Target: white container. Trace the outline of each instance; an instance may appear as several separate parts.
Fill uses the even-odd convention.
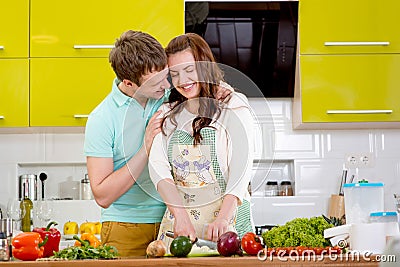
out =
[[[378,212],[384,210],[384,192],[383,183],[352,183],[348,184],[344,184],[345,212],[346,216],[346,224],[361,223],[368,223],[372,212]]]
[[[380,223],[384,223],[393,222],[397,223],[398,219],[397,214],[397,212],[373,212],[371,213],[370,214],[370,220],[368,220],[372,223],[375,222]]]
[[[59,195],[61,199],[65,199],[78,200],[80,199],[80,182],[78,181],[67,180],[67,181],[59,183]]]
[[[386,245],[386,238],[385,223],[357,223],[351,225],[350,232],[350,250],[357,251],[361,253],[365,253],[380,254],[383,252]]]

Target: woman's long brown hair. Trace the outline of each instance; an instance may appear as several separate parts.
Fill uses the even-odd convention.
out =
[[[200,102],[198,116],[193,120],[192,125],[194,141],[193,144],[196,145],[200,143],[202,139],[200,131],[205,127],[210,127],[211,122],[219,117],[221,110],[215,97],[220,82],[223,81],[223,73],[216,63],[215,59],[209,46],[203,38],[194,33],[189,33],[178,36],[171,40],[165,50],[167,55],[168,56],[189,49],[195,59],[196,69],[199,79],[198,84],[200,87],[200,93],[199,97]],[[171,109],[164,117],[162,122],[164,127],[166,118],[170,118],[172,124],[177,126],[175,115],[182,111],[184,105],[179,105],[188,99],[182,95],[174,88],[173,88],[168,99]],[[162,128],[164,135],[165,133],[163,127]]]

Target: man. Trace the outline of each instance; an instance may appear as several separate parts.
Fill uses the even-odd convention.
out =
[[[113,82],[111,93],[96,107],[90,115],[86,126],[84,150],[87,160],[87,167],[92,190],[96,201],[102,208],[101,220],[103,225],[101,235],[102,243],[115,246],[121,257],[136,256],[141,256],[146,254],[147,245],[157,237],[160,223],[165,210],[165,206],[149,177],[147,165],[148,155],[154,136],[160,132],[161,119],[157,118],[160,113],[156,111],[168,95],[170,85],[167,79],[168,74],[166,54],[160,43],[154,38],[146,33],[131,30],[122,34],[111,51],[109,58],[112,67],[117,77]],[[221,99],[230,94],[229,90],[223,89],[218,92]]]

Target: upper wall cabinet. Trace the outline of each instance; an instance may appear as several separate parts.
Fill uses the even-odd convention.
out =
[[[0,128],[5,127],[25,127],[29,126],[29,64],[28,59],[21,59],[0,59]]]
[[[45,126],[85,126],[89,114],[111,90],[112,82],[115,75],[108,61],[109,53],[115,42],[125,30],[136,30],[146,32],[152,35],[165,46],[172,38],[184,32],[184,0],[176,0],[168,1],[160,0],[144,1],[118,0],[111,2],[88,0],[62,0],[58,1],[44,0],[31,0],[30,17],[30,126],[40,127]]]
[[[29,41],[29,0],[15,0],[11,1],[2,1],[0,9],[0,58],[15,58],[28,57],[29,45],[28,47]]]
[[[29,62],[28,58],[29,46],[29,0],[15,0],[13,1],[2,1],[0,9],[0,128],[5,127],[27,127],[29,124]]]
[[[174,0],[170,1],[158,0],[146,1],[116,0],[111,2],[91,0],[61,0],[57,1],[47,0],[31,0],[31,32],[30,47],[31,57],[108,57],[109,49],[122,32],[129,30],[138,30],[150,33],[165,46],[172,37],[183,33],[184,25],[184,5],[183,0]]]
[[[374,128],[379,127],[392,128],[400,128],[400,106],[397,101],[400,97],[399,86],[400,82],[400,31],[397,25],[397,12],[400,8],[400,0],[383,0],[378,2],[370,0],[356,0],[352,1],[342,0],[301,0],[299,4],[299,49],[293,112],[293,124],[295,129],[324,129]]]
[[[299,20],[300,32],[300,54],[327,54],[360,53],[400,53],[400,36],[398,28],[400,2],[396,0],[383,0],[379,1],[369,0],[354,0],[350,1],[346,0],[303,0],[299,2],[301,7]]]

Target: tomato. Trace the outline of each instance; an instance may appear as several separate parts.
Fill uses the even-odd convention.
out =
[[[299,256],[303,255],[304,251],[306,251],[308,248],[304,246],[298,246],[297,245],[296,250]]]
[[[269,256],[273,255],[275,250],[272,248],[267,248],[267,256]]]
[[[255,234],[251,232],[247,232],[242,238],[241,243],[242,248],[247,254],[252,255],[257,255],[257,253],[261,250],[263,250],[263,245],[262,245],[260,237],[259,237]]]
[[[313,249],[316,255],[321,255],[323,250],[325,250],[323,249],[325,248],[317,247]]]
[[[331,254],[341,254],[341,248],[337,246],[333,247],[329,247],[328,249],[328,252]]]

